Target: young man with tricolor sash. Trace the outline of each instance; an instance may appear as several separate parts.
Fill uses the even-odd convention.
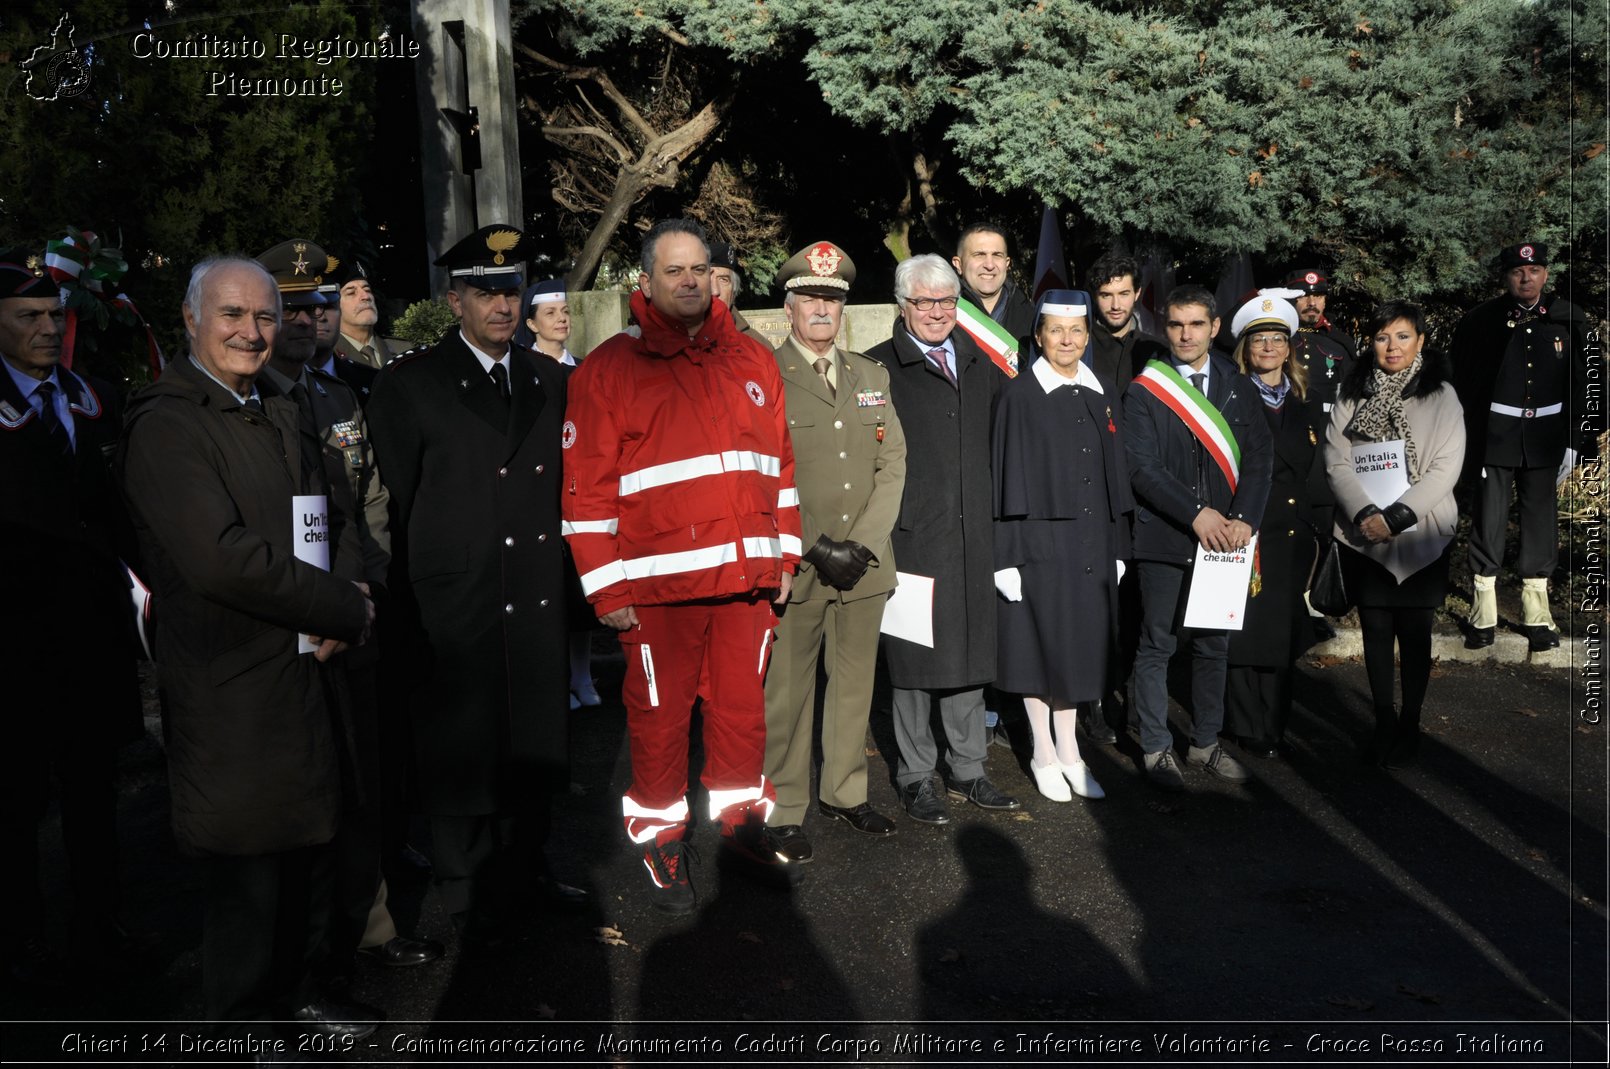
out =
[[[1191,729],[1187,763],[1233,783],[1247,780],[1246,770],[1218,744],[1218,734],[1223,722],[1228,632],[1179,628],[1197,543],[1223,553],[1246,546],[1260,525],[1268,494],[1272,463],[1271,441],[1254,385],[1228,360],[1210,351],[1219,324],[1211,292],[1195,285],[1171,291],[1164,315],[1171,356],[1149,361],[1126,390],[1123,419],[1126,448],[1136,503],[1133,548],[1142,605],[1141,630],[1133,677],[1132,704],[1148,777],[1162,790],[1184,789],[1167,720],[1167,674],[1169,661],[1182,634],[1190,640],[1192,660]]]

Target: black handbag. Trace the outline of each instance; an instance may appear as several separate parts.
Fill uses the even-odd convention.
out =
[[[1309,600],[1314,609],[1328,616],[1339,617],[1346,615],[1354,605],[1347,592],[1343,576],[1338,542],[1333,539],[1328,542],[1327,548],[1316,571],[1309,594]]]

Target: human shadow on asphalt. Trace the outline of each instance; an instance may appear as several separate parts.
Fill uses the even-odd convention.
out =
[[[1021,846],[997,830],[971,823],[955,834],[955,848],[967,881],[954,908],[920,928],[915,945],[921,1021],[1026,1020],[1063,1021],[1096,1018],[1105,993],[1135,988],[1125,968],[1092,933],[1089,925],[1043,909],[1034,888],[1035,872]],[[1040,874],[1041,881],[1056,881],[1060,874],[1055,869]]]
[[[712,841],[702,851],[690,874],[700,902],[694,918],[655,940],[643,958],[635,1019],[644,1022],[683,1022],[699,1020],[810,1021],[858,1021],[861,1013],[849,984],[818,946],[811,922],[799,911],[791,881],[730,855]],[[664,1028],[650,1023],[641,1029],[646,1037],[666,1034]],[[859,1029],[848,1026],[834,1034],[853,1037]]]
[[[1127,944],[1136,981],[1101,994],[1100,1012],[1110,1019],[1410,1021],[1508,1017],[1547,1021],[1559,1012],[1541,1005],[1525,979],[1461,928],[1469,918],[1445,915],[1436,899],[1463,907],[1468,899],[1486,898],[1485,912],[1507,915],[1512,934],[1492,940],[1503,954],[1516,953],[1526,975],[1544,954],[1518,949],[1535,927],[1521,919],[1559,899],[1543,883],[1508,866],[1419,799],[1375,783],[1355,763],[1352,727],[1361,724],[1348,687],[1335,678],[1300,681],[1292,731],[1304,734],[1288,761],[1251,761],[1252,781],[1233,786],[1186,767],[1184,794],[1158,792],[1137,776],[1108,783],[1108,799],[1087,808],[1100,833],[1080,838],[1079,850],[1100,849],[1099,878],[1111,878],[1136,915],[1127,932],[1099,929],[1114,948]],[[1419,842],[1423,861],[1405,848],[1421,839],[1459,842],[1457,850]]]
[[[511,919],[507,944],[489,948],[467,947],[453,934],[452,974],[433,1016],[441,1021],[609,1020],[613,1014],[607,936],[599,934],[616,922],[610,908],[609,873],[629,845],[622,834],[619,793],[612,786],[617,780],[617,764],[626,761],[625,714],[618,700],[623,666],[617,658],[593,663],[602,705],[570,712],[571,789],[555,795],[551,830],[545,854],[554,879],[589,890],[591,898],[583,908],[568,912],[552,909],[534,893],[524,900],[527,908]]]
[[[1364,764],[1353,747],[1330,746],[1320,752],[1324,760],[1292,763],[1295,771],[1397,868],[1502,956],[1498,962],[1461,932],[1450,933],[1480,955],[1482,971],[1516,972],[1560,1006],[1569,1004],[1571,924],[1595,925],[1602,935],[1604,923],[1538,870],[1547,868],[1563,881],[1559,868],[1547,863],[1551,847],[1568,856],[1561,835],[1582,835],[1581,824],[1560,806],[1515,785],[1471,760],[1437,734],[1424,734],[1416,767],[1392,772]],[[1358,710],[1324,687],[1305,688],[1303,702],[1322,719],[1360,718]],[[1512,856],[1479,833],[1487,819],[1495,820],[1540,857]],[[1420,923],[1420,918],[1400,911],[1405,902],[1382,899],[1375,910],[1381,934]],[[1438,705],[1435,679],[1427,696],[1428,720]],[[1465,797],[1448,797],[1449,788]]]

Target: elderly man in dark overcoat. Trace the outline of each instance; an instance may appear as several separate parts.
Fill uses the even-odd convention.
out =
[[[164,722],[174,832],[181,852],[203,859],[206,906],[202,958],[206,1015],[227,1033],[266,1029],[266,1022],[295,1018],[321,1030],[360,1038],[375,1029],[372,1015],[314,997],[310,971],[322,944],[317,929],[329,893],[330,855],[350,752],[344,681],[329,658],[368,637],[374,608],[358,585],[299,560],[294,553],[301,518],[293,497],[328,493],[322,470],[306,463],[295,402],[257,389],[280,319],[279,297],[271,277],[254,261],[222,258],[203,261],[193,270],[183,312],[192,350],[132,400],[119,456],[123,486],[158,609],[157,661],[166,697]],[[313,636],[315,652],[299,653],[299,633]]]
[[[484,944],[501,940],[516,889],[574,901],[582,893],[548,879],[542,855],[552,791],[567,786],[568,632],[560,519],[561,429],[566,398],[565,372],[558,363],[510,344],[520,316],[524,236],[512,227],[491,225],[466,237],[436,261],[450,271],[449,303],[461,323],[440,344],[394,360],[377,378],[367,412],[373,444],[393,502],[392,596],[415,623],[403,653],[414,675],[410,682],[420,804],[431,820],[436,882],[446,908],[467,938]]]
[[[62,368],[62,313],[57,288],[34,249],[0,251],[0,502],[0,553],[7,566],[8,640],[0,644],[0,678],[7,680],[9,716],[4,766],[4,850],[10,866],[5,912],[7,972],[25,986],[51,986],[67,982],[66,964],[39,930],[44,908],[40,895],[37,832],[51,795],[50,779],[57,779],[72,895],[74,939],[81,954],[92,958],[121,949],[124,937],[116,922],[116,858],[114,770],[116,746],[137,737],[142,727],[128,587],[118,557],[132,561],[132,534],[105,455],[120,433],[119,397],[109,383]]]
[[[994,786],[985,773],[984,688],[995,676],[996,637],[990,454],[991,412],[1001,374],[981,349],[955,324],[960,282],[951,266],[935,254],[905,260],[896,268],[895,289],[900,311],[891,340],[867,352],[890,371],[890,400],[899,413],[907,444],[907,477],[892,544],[902,572],[933,578],[933,647],[894,637],[886,639],[885,650],[893,692],[893,719],[900,755],[897,777],[903,806],[911,819],[931,824],[948,823],[947,805],[933,782],[940,755],[930,727],[933,700],[937,699],[946,736],[949,795],[988,810],[1015,810],[1020,804]]]

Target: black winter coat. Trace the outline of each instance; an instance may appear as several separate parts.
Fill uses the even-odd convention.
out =
[[[118,561],[138,565],[133,533],[108,462],[121,428],[117,394],[109,383],[58,369],[58,380],[72,407],[77,449],[63,454],[4,370],[0,370],[0,555],[6,563],[7,640],[0,644],[0,673],[11,692],[8,750],[18,761],[37,762],[47,738],[62,737],[101,744],[121,743],[139,736],[142,726],[129,586]],[[69,718],[66,723],[51,723],[53,715]]]
[[[566,401],[565,370],[549,358],[515,347],[509,358],[511,401],[507,404],[457,331],[435,347],[395,359],[377,377],[366,412],[377,459],[393,501],[391,593],[398,618],[398,653],[407,665],[422,808],[432,815],[483,815],[505,809],[517,798],[567,785],[568,629],[560,511],[561,463],[560,441]]]
[[[1256,386],[1227,359],[1214,353],[1209,356],[1208,399],[1221,411],[1241,449],[1240,479],[1233,495],[1223,474],[1179,417],[1137,381],[1127,387],[1123,404],[1124,436],[1136,506],[1132,553],[1137,560],[1154,560],[1186,565],[1192,561],[1197,543],[1191,524],[1203,507],[1212,507],[1229,518],[1245,522],[1256,531],[1260,528],[1268,495],[1272,459],[1269,433]]]
[[[1290,394],[1277,417],[1264,410],[1271,429],[1273,462],[1269,499],[1259,528],[1258,557],[1261,579],[1261,591],[1248,599],[1242,630],[1230,632],[1229,663],[1275,667],[1290,665],[1313,641],[1313,628],[1307,624],[1303,594],[1319,548],[1330,541],[1333,504],[1325,474],[1324,443],[1329,421],[1322,394],[1311,393],[1302,403]]]
[[[907,442],[907,474],[900,512],[891,540],[900,571],[934,578],[934,648],[927,648],[899,639],[886,640],[885,651],[892,684],[903,689],[938,689],[982,686],[995,678],[996,620],[992,526],[991,417],[996,393],[1005,379],[985,353],[958,328],[950,335],[956,350],[959,390],[948,382],[911,338],[902,319],[895,322],[892,339],[865,354],[889,368],[891,405],[898,412]]]

